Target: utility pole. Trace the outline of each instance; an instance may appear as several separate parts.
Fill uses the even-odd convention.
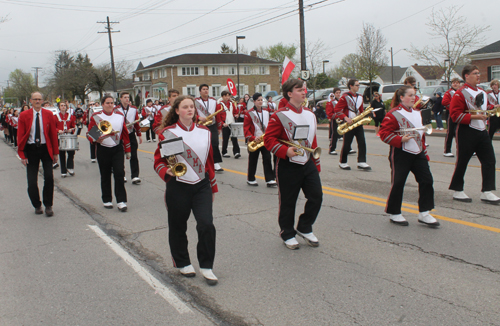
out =
[[[32,67],[32,69],[35,69],[35,78],[36,86],[38,89],[38,70],[42,70],[44,68],[40,67]]]
[[[394,69],[393,60],[393,50],[392,46],[390,50],[391,54],[391,72],[392,80],[392,84],[394,84],[394,71],[393,67]]]
[[[111,61],[112,75],[113,87],[113,91],[117,94],[116,76],[115,70],[115,66],[113,52],[113,47],[112,42],[111,33],[116,33],[121,31],[112,31],[112,29],[109,24],[116,24],[120,22],[110,22],[109,20],[109,16],[107,16],[107,21],[105,22],[98,22],[96,23],[106,24],[108,25],[104,28],[108,31],[104,32],[97,32],[100,33],[108,33],[109,38],[109,42]]]
[[[299,11],[300,31],[300,40],[301,70],[307,70],[306,61],[306,52],[305,33],[304,12],[303,4],[303,0],[299,0]]]

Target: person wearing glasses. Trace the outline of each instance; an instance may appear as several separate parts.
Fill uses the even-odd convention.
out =
[[[353,119],[364,111],[363,104],[363,97],[357,93],[360,85],[358,80],[354,79],[350,79],[347,84],[349,92],[343,94],[334,110],[341,121],[351,124]],[[339,166],[342,170],[349,170],[351,169],[347,162],[348,155],[351,148],[352,142],[355,136],[358,146],[358,161],[357,168],[367,171],[372,169],[366,162],[366,144],[363,124],[351,130],[344,134],[344,139]]]
[[[454,190],[453,199],[462,202],[472,202],[471,198],[464,193],[464,176],[470,159],[475,151],[481,164],[482,186],[480,198],[483,202],[496,205],[500,204],[500,198],[491,192],[496,189],[495,182],[495,176],[496,172],[495,167],[496,162],[494,150],[486,126],[487,115],[482,113],[469,112],[473,110],[485,110],[492,109],[494,105],[489,105],[487,99],[487,94],[480,88],[476,86],[480,81],[480,74],[477,66],[468,64],[464,67],[462,73],[462,77],[466,82],[455,94],[452,99],[450,106],[451,119],[458,124],[456,133],[457,143],[457,159],[453,176],[449,188],[450,190]]]

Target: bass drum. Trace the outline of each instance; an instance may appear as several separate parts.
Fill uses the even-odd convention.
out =
[[[78,136],[77,135],[69,134],[62,134],[60,135],[59,136],[59,150],[62,151],[72,151],[79,150]]]
[[[236,122],[238,123],[233,123],[230,125],[231,131],[231,137],[244,137],[244,132],[243,123],[241,122]]]

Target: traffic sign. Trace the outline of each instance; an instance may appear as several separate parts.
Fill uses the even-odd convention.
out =
[[[302,70],[301,73],[301,79],[304,80],[309,80],[310,78],[310,74],[309,70]]]
[[[235,95],[236,97],[237,93],[236,87],[233,81],[229,78],[227,80],[227,86],[230,92],[234,97]]]

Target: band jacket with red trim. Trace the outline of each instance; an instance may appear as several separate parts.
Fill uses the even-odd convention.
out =
[[[147,109],[152,110],[156,109],[155,108],[155,106],[151,106],[151,107],[146,106],[142,108],[141,115],[144,118],[148,118],[149,114],[148,115]],[[154,119],[156,115],[156,114],[153,110],[152,114],[153,116],[153,121]]]
[[[141,127],[138,121],[133,125],[133,129],[136,131],[136,135],[140,137],[142,135],[141,131]],[[126,122],[126,124],[130,123],[139,119],[139,110],[134,106],[130,105],[127,107],[136,109],[136,114],[133,120],[129,121],[128,123]],[[119,105],[115,106],[115,108],[114,109],[119,111],[121,114],[121,110],[123,110],[124,115],[126,111],[120,103]],[[127,117],[125,117],[125,122],[126,120],[127,122]]]
[[[18,128],[18,124],[19,116],[15,117],[17,116],[12,116],[10,119],[10,124],[13,128],[17,129]]]
[[[401,104],[400,105],[390,110],[386,115],[381,124],[379,132],[380,139],[391,146],[398,148],[403,148],[402,136],[398,133],[394,132],[403,128],[393,114],[395,111],[402,110],[409,110]],[[425,143],[425,133],[422,137],[422,149],[428,161],[430,160],[427,151]]]
[[[336,116],[335,110],[334,110],[339,100],[335,98],[335,99],[326,103],[325,110],[328,120],[330,120]]]
[[[447,90],[443,96],[442,103],[446,110],[450,110],[450,106],[453,95],[457,92],[456,91],[454,88],[450,88],[448,91]]]
[[[224,123],[226,123],[227,112],[226,109],[229,110],[232,106],[234,120],[236,121],[239,116],[239,111],[237,107],[235,107],[232,101],[225,101],[227,102],[218,103],[216,107],[216,111],[220,110],[221,108],[225,110],[223,111],[216,116],[217,126],[218,124],[218,129],[221,130],[223,126]],[[224,103],[225,107],[221,104]]]
[[[306,110],[314,114],[309,108],[302,107],[298,109],[294,107],[291,103],[288,103],[287,106],[277,111],[271,116],[264,136],[265,144],[266,149],[275,155],[280,159],[289,160],[287,153],[289,146],[279,141],[280,140],[289,140],[287,133],[282,124],[279,117],[276,115],[280,112],[291,110],[292,111],[299,114]],[[320,159],[314,159],[311,154],[311,158],[314,162],[317,168],[318,172],[321,172]],[[313,141],[310,148],[315,149],[318,147],[317,142],[316,134],[315,133]],[[316,131],[314,129],[314,134]]]
[[[274,111],[276,112],[280,109],[285,107],[287,106],[289,102],[288,101],[284,96],[283,99],[282,97],[278,104],[278,109]]]
[[[462,90],[467,88],[471,89],[475,91],[482,90],[480,87],[474,87],[466,82],[460,89],[456,91],[451,101],[450,108],[450,116],[453,122],[462,124],[469,125],[471,121],[471,114],[466,112],[469,109],[467,105],[466,100],[462,92]],[[487,110],[493,109],[493,105],[489,104],[487,106]],[[483,101],[487,101],[486,97]]]
[[[131,152],[131,148],[129,134],[127,131],[125,118],[124,121],[123,126],[121,131],[120,140],[122,141],[125,153]],[[115,114],[123,115],[120,111],[116,110],[113,110],[112,114],[107,114],[104,110],[99,112],[95,112],[90,119],[90,124],[89,122],[88,130],[90,130],[95,126],[97,125],[93,116],[100,114],[104,114],[108,116]],[[89,136],[87,136],[88,140],[92,143],[94,143],[94,140]]]
[[[244,135],[247,142],[250,142],[255,140],[256,138],[255,134],[256,130],[255,125],[250,114],[250,112],[254,112],[254,111],[258,112],[257,111],[255,107],[246,112],[243,124],[244,130]],[[268,111],[270,116],[272,115],[272,112],[263,108],[262,107],[261,112]]]
[[[245,115],[247,111],[247,104],[244,102],[240,103],[237,103],[237,108],[239,112],[240,115]]]
[[[490,90],[486,92],[488,96],[487,95],[488,100],[488,104],[493,106],[498,105],[500,104],[499,98],[500,94],[499,96],[500,93],[496,93],[492,90]]]
[[[353,97],[356,96],[356,102],[358,98],[359,97],[363,97],[357,93],[353,93],[349,91],[349,92],[343,94],[334,108],[334,111],[336,114],[335,118],[337,118],[343,121],[345,120],[345,118],[349,116],[349,108],[346,97],[351,96]],[[363,101],[361,101],[361,104],[358,110],[357,116],[358,115],[364,111],[363,105]]]
[[[43,132],[45,137],[47,149],[52,160],[54,159],[54,155],[59,155],[59,150],[58,137],[53,114],[50,110],[41,108],[41,114],[43,122]],[[18,124],[18,154],[21,159],[27,159],[24,152],[25,146],[29,138],[34,117],[33,108],[20,113]]]
[[[57,132],[65,130],[64,125],[64,124],[66,120],[66,129],[68,130],[73,129],[72,134],[74,134],[76,126],[76,117],[73,115],[70,116],[68,113],[62,114],[63,113],[59,113],[53,116],[56,124],[56,128]],[[59,121],[58,115],[61,119],[61,121]],[[67,122],[67,120],[69,115],[69,122],[68,120]]]
[[[154,157],[154,168],[157,173],[161,179],[168,183],[173,177],[166,173],[169,168],[168,163],[166,158],[162,158],[160,150],[160,143],[158,143],[158,147],[155,152]],[[214,164],[213,155],[213,151],[210,139],[208,139],[207,142],[210,147],[208,155],[204,167],[206,173],[207,171],[210,182],[212,193],[218,193],[218,187],[216,182]],[[162,129],[158,134],[159,142],[166,140],[163,134],[166,130],[179,127],[187,131],[191,131],[195,128],[200,128],[209,131],[210,136],[210,130],[206,127],[202,125],[198,125],[194,121],[189,128],[183,125],[179,120],[176,124],[168,126]]]

